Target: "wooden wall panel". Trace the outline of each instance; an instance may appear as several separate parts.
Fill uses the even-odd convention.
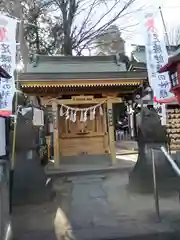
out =
[[[60,146],[61,152],[59,153],[63,156],[69,156],[85,154],[102,154],[106,153],[107,146],[104,145],[105,139],[104,141],[105,135],[103,136],[87,137],[83,136],[74,138],[66,138],[60,139]]]

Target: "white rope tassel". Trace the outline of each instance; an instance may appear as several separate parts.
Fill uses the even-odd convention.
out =
[[[73,120],[71,121],[76,122],[76,111],[74,111],[73,116]]]
[[[92,112],[92,120],[96,119],[95,118],[96,110],[95,106]]]
[[[69,118],[69,110],[68,107],[65,115],[66,115],[66,120],[70,119]]]
[[[63,106],[61,104],[60,112],[60,116],[63,116]]]
[[[72,109],[71,108],[70,115],[70,119],[72,122],[74,118],[74,114]]]
[[[103,111],[102,106],[100,106],[99,111],[101,116],[103,116]]]
[[[87,109],[84,113],[84,116],[83,121],[86,122],[87,120]]]
[[[84,114],[82,109],[81,111],[80,118],[80,122],[83,122],[84,120]]]

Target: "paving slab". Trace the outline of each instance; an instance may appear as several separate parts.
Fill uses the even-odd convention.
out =
[[[26,240],[27,233],[37,233],[42,232],[42,237],[45,232],[50,234],[54,226],[54,219],[58,208],[62,209],[72,227],[73,234],[77,240],[92,240],[128,239],[142,239],[146,238],[150,240],[163,240],[167,238],[162,238],[166,232],[167,235],[176,233],[180,235],[180,205],[177,193],[173,192],[160,195],[160,209],[161,221],[157,221],[154,204],[153,194],[146,194],[142,195],[129,192],[128,187],[128,173],[107,173],[91,176],[81,176],[55,179],[54,183],[55,185],[56,195],[55,200],[40,206],[24,206],[15,208],[13,216],[13,221],[16,233],[20,240]],[[39,234],[39,239],[46,239],[46,237],[42,238]],[[148,238],[148,236],[153,236],[153,238]],[[180,239],[174,236],[174,239]],[[62,226],[58,225],[57,228]]]
[[[119,140],[121,141],[116,141],[116,149],[124,150],[128,150],[130,151],[134,150],[137,151],[138,149],[138,145],[136,141],[129,140],[125,141],[123,140]]]
[[[146,195],[142,195],[129,192],[127,187],[128,181],[128,174],[119,174],[107,174],[106,178],[102,179],[98,184],[93,182],[86,184],[75,183],[73,187],[71,207],[69,206],[71,209],[69,217],[70,222],[72,221],[75,233],[78,237],[78,239],[97,239],[107,239],[117,236],[120,238],[133,236],[176,231],[180,230],[180,205],[177,193],[171,193],[160,196],[160,210],[162,221],[158,223],[155,211],[154,204],[153,194]],[[94,192],[93,199],[91,194],[92,188]],[[86,233],[83,237],[82,232]],[[89,230],[91,234],[87,234]],[[98,233],[98,228],[100,232]]]
[[[22,235],[18,240],[33,240],[31,239],[36,240],[56,240],[56,238],[55,234],[53,230],[49,230],[51,231],[38,231],[28,232]]]

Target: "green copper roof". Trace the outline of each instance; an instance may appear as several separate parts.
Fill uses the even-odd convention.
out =
[[[84,72],[78,73],[70,73],[72,72],[66,73],[33,73],[35,72],[27,73],[23,73],[19,74],[19,80],[22,82],[27,80],[38,81],[49,81],[51,80],[56,81],[60,82],[58,81],[64,80],[71,81],[71,79],[78,79],[80,80],[91,79],[92,81],[98,79],[104,81],[102,80],[109,79],[140,79],[147,79],[147,72],[140,71],[142,72],[134,71],[124,71],[120,72],[89,72],[88,74]]]
[[[146,59],[145,46],[143,45],[137,45],[135,49],[132,52],[132,56],[137,62],[146,63]],[[180,50],[179,46],[169,46],[171,47],[167,47],[168,55],[170,56],[176,54],[176,52],[179,52]]]
[[[73,56],[48,56],[38,55],[33,58],[31,63],[27,65],[27,72],[30,73],[77,73],[82,72],[86,73],[97,72],[113,72],[126,71],[126,64],[123,59],[122,56],[117,60],[116,56],[115,55],[111,56],[81,56],[77,57]]]

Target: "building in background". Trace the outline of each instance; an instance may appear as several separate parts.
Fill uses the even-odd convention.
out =
[[[131,54],[131,61],[141,64],[146,63],[146,59],[145,46],[143,45],[131,45],[135,48],[134,49]],[[173,46],[167,47],[168,55],[170,56],[174,55],[178,53],[179,50],[180,52],[180,47],[179,45],[177,46]]]
[[[110,27],[105,30],[104,31],[101,35],[98,36],[94,43],[94,44],[96,48],[96,55],[102,56],[107,55],[114,55],[117,53],[121,53],[119,54],[125,55],[125,42],[121,35],[121,33],[117,25],[111,25]]]
[[[166,113],[167,131],[169,132],[170,142],[170,148],[173,150],[180,150],[180,128],[179,119],[178,121],[180,114],[180,107],[177,101],[166,105]],[[135,46],[135,48],[132,52],[131,58],[128,71],[134,71],[147,72],[146,65],[146,63],[145,46]],[[172,56],[176,56],[180,54],[180,47],[179,45],[177,46],[173,46],[167,47],[168,53],[170,57]],[[152,100],[152,96],[150,99],[150,93],[147,92],[148,95],[144,98],[144,102],[145,104],[150,103],[148,104],[153,104]],[[137,95],[140,96],[140,89],[139,92],[137,90]],[[141,102],[141,98],[139,102]],[[137,101],[136,97],[135,98]]]

